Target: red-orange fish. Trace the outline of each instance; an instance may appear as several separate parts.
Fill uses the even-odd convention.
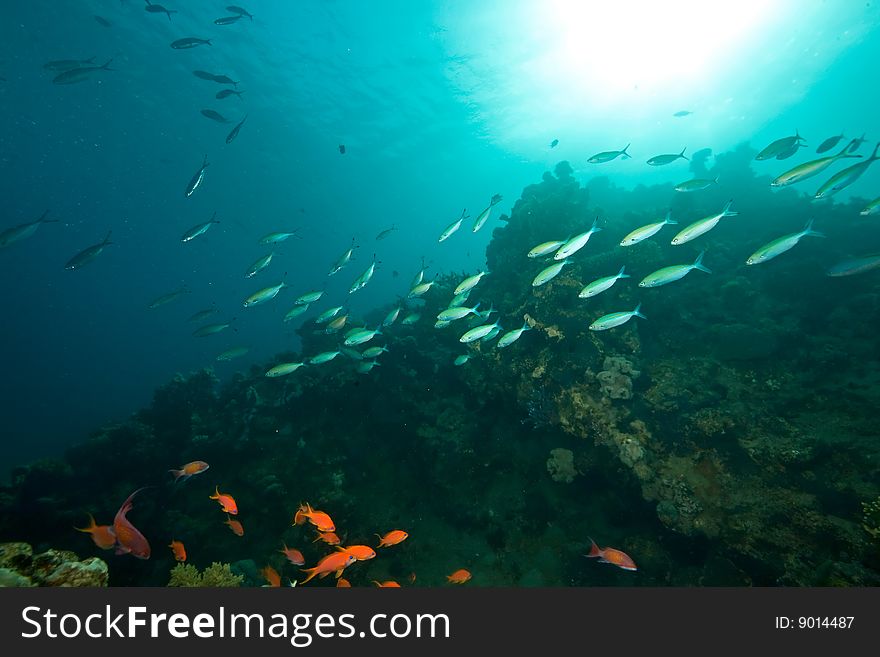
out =
[[[175,559],[179,562],[186,562],[187,557],[184,545],[181,541],[174,540],[168,545],[172,550]]]
[[[229,514],[236,515],[238,514],[238,508],[236,502],[232,496],[227,494],[223,494],[219,492],[219,488],[215,485],[215,494],[209,496],[209,499],[216,499],[221,506],[223,511]]]
[[[341,542],[338,536],[333,532],[318,532],[316,539],[312,542],[322,541],[331,546],[338,546]]]
[[[337,547],[337,551],[344,552],[351,554],[359,561],[363,561],[371,559],[376,556],[376,552],[368,546],[364,545],[351,545],[353,546],[341,547]]]
[[[592,538],[590,538],[591,544],[590,552],[584,556],[591,557],[598,557],[600,562],[613,564],[627,571],[636,571],[637,567],[632,558],[623,552],[614,548],[607,547],[600,549]]]
[[[261,571],[262,576],[264,577],[269,584],[270,587],[281,587],[281,579],[280,575],[274,568],[270,566],[265,566]]]
[[[466,582],[471,579],[472,575],[468,570],[464,569],[460,569],[447,576],[447,582],[455,584],[462,584]]]
[[[337,578],[341,577],[342,573],[346,567],[355,562],[355,556],[344,552],[335,552],[322,558],[314,568],[306,569],[302,569],[302,572],[309,573],[307,578],[299,583],[304,584],[317,575],[322,578],[333,572]]]
[[[294,524],[301,525],[307,520],[316,527],[319,532],[335,532],[335,526],[331,518],[327,513],[313,509],[307,502],[300,506],[295,515],[294,520]]]
[[[352,588],[351,584],[347,579],[343,578],[339,578],[337,581],[336,587],[339,588]]]
[[[84,528],[73,527],[78,531],[91,534],[91,537],[96,546],[102,549],[112,549],[116,543],[116,537],[112,526],[108,525],[97,525],[93,516],[89,513],[89,525]]]
[[[401,588],[400,584],[393,580],[389,580],[382,582],[377,581],[372,579],[372,583],[378,587],[383,588]]]
[[[379,548],[386,547],[398,544],[405,540],[408,536],[407,532],[400,530],[392,530],[383,537],[379,534],[375,534],[380,538]]]
[[[209,468],[209,464],[203,461],[194,461],[184,465],[179,469],[170,469],[169,472],[173,474],[175,478],[175,482],[181,479],[185,481],[190,477],[196,474],[199,474],[205,471]]]
[[[228,514],[227,519],[224,524],[227,524],[230,528],[232,532],[239,536],[243,536],[244,532],[243,526],[241,522],[237,520],[232,519]]]
[[[117,541],[116,554],[129,554],[141,559],[149,559],[151,552],[150,545],[141,532],[127,519],[126,515],[132,508],[132,499],[144,488],[140,488],[135,491],[127,498],[118,511],[114,519],[113,530]]]
[[[288,548],[284,542],[283,545],[283,549],[279,551],[285,555],[290,562],[294,565],[303,565],[305,562],[304,558],[301,552],[294,548]]]

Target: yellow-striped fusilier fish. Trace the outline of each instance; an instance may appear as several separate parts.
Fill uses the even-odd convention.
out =
[[[767,261],[791,249],[798,243],[801,238],[806,236],[825,237],[823,233],[812,230],[813,221],[811,218],[802,231],[780,237],[766,244],[753,253],[746,261],[747,265],[759,264]]]
[[[603,316],[594,321],[588,328],[594,331],[607,330],[621,325],[627,323],[633,316],[648,319],[640,311],[641,307],[641,303],[632,311],[628,311],[611,313]]]
[[[721,213],[704,218],[694,222],[678,233],[671,241],[671,245],[680,245],[692,240],[702,235],[715,227],[721,218],[733,216],[737,216],[739,212],[731,211],[732,199],[725,204]]]
[[[702,271],[706,273],[711,273],[711,270],[706,267],[701,263],[705,252],[701,252],[698,256],[694,263],[669,266],[656,271],[649,274],[639,283],[639,287],[658,287],[679,280],[695,269]]]
[[[771,187],[782,187],[797,183],[821,173],[837,160],[843,158],[858,158],[862,155],[851,154],[847,152],[850,147],[851,143],[841,150],[838,154],[810,161],[797,166],[787,171],[776,178],[771,182]]]

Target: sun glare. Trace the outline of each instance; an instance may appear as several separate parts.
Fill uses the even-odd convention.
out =
[[[544,28],[551,37],[546,43],[548,50],[542,54],[540,67],[545,74],[570,76],[579,81],[583,87],[611,104],[636,91],[645,96],[678,87],[690,87],[714,73],[727,57],[735,57],[738,46],[749,39],[749,33],[759,23],[772,19],[774,3],[764,0],[742,0],[738,2],[708,2],[704,0],[603,0],[599,1],[547,0],[534,20],[544,22]]]

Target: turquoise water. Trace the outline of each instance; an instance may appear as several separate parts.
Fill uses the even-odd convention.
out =
[[[880,192],[880,167],[873,165],[829,200],[810,200],[834,174],[870,159],[878,138],[878,92],[866,72],[880,54],[880,10],[872,3],[680,4],[663,12],[641,6],[565,3],[255,3],[246,17],[225,26],[213,22],[230,11],[200,3],[166,4],[172,15],[148,12],[140,1],[21,3],[7,9],[0,52],[1,186],[5,205],[0,232],[49,214],[36,232],[0,247],[3,378],[0,411],[4,460],[0,537],[107,558],[113,584],[165,584],[173,561],[167,543],[184,539],[192,563],[233,562],[256,585],[264,564],[282,570],[281,541],[304,550],[309,567],[325,553],[309,528],[289,525],[299,503],[306,500],[335,517],[342,541],[373,541],[374,533],[402,527],[411,535],[352,576],[355,585],[388,579],[438,586],[453,569],[467,567],[476,585],[816,585],[877,584],[879,519],[862,508],[877,499],[877,373],[878,215],[859,214]],[[504,331],[530,326],[511,346],[459,342],[473,317],[436,330],[434,323],[463,278],[488,269],[465,303],[493,309]],[[68,527],[110,522],[127,495],[143,485],[130,517],[154,546],[149,562],[105,552]],[[268,368],[337,350],[351,327],[376,328],[399,305],[399,319],[357,350],[387,345],[370,372],[349,353],[275,379]],[[525,256],[535,245],[584,233],[597,216],[600,229],[551,282],[534,288],[532,279],[553,261]],[[816,176],[781,189],[769,182],[795,166],[844,151],[863,134],[865,141]],[[746,265],[748,256],[778,237],[800,232],[810,218],[825,238],[810,236],[765,263]],[[693,262],[702,250],[706,268],[654,290],[637,284],[654,270]],[[216,485],[235,493],[245,536],[233,535],[208,497]],[[640,567],[636,573],[586,559],[590,538],[628,553]],[[688,223],[720,213],[728,199],[736,215],[681,246],[669,243]],[[786,159],[754,159],[760,150],[798,131],[806,144]],[[646,315],[604,332],[587,328],[603,315],[637,307]],[[618,245],[630,231],[663,218],[679,222],[632,246]],[[582,287],[623,267],[629,275],[592,299],[577,297]],[[349,317],[345,329],[329,335],[314,319],[336,305]],[[174,486],[166,471],[198,459],[210,470]],[[67,85],[59,59],[90,60],[95,67]],[[64,264],[109,234],[112,243],[79,269]],[[283,282],[287,285],[265,304],[243,307],[249,295]],[[298,295],[324,292],[304,313],[284,322]],[[422,268],[431,288],[420,298],[406,298]],[[628,146],[627,157],[591,164],[590,156]],[[675,184],[718,177],[703,190],[677,193]],[[473,222],[496,194],[502,197],[477,233]],[[375,272],[362,289],[348,291],[376,256]],[[683,150],[686,157],[658,167],[646,160]],[[447,240],[437,238],[466,208],[468,217]],[[188,36],[212,41],[184,50],[169,45]],[[273,247],[258,241],[272,232],[296,233]],[[275,253],[266,269],[246,278],[253,262]],[[185,243],[184,234],[214,218],[219,222]],[[351,260],[330,277],[327,272],[353,244]],[[184,193],[205,160],[204,179],[191,195]],[[228,76],[236,85],[208,81],[193,71]],[[818,155],[820,143],[842,132],[840,143]],[[239,346],[248,352],[222,362],[216,356]]]

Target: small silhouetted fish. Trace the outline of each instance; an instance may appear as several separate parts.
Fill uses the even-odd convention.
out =
[[[242,126],[245,122],[247,118],[247,114],[229,133],[226,138],[226,143],[229,144],[237,137],[240,130]]]
[[[71,59],[63,60],[53,60],[43,65],[43,69],[58,71],[64,71],[85,66],[94,63],[95,57],[84,60],[75,60]]]
[[[232,95],[236,95],[240,97],[244,92],[232,90],[233,89],[224,89],[216,93],[215,98],[220,99],[224,99]]]
[[[864,142],[867,141],[865,137],[865,132],[860,138],[853,139],[849,147],[847,152],[852,153],[859,149]]]
[[[113,59],[109,59],[103,66],[85,66],[77,68],[73,68],[59,73],[53,80],[53,84],[69,84],[83,81],[90,77],[92,73],[103,70],[115,70],[108,68]]]
[[[391,226],[391,227],[384,230],[379,233],[375,238],[377,240],[382,240],[389,236],[393,232],[397,230],[396,224]]]
[[[393,278],[397,278],[399,276],[399,272],[397,270],[393,270],[392,272],[392,276]]]
[[[693,114],[693,112],[691,111],[686,110],[682,110],[677,112],[676,112],[672,115],[675,117],[684,117]]]
[[[185,196],[188,197],[192,195],[196,189],[200,186],[203,181],[206,169],[209,165],[207,159],[207,155],[204,156],[203,164],[199,170],[195,173],[188,184],[185,192]]]
[[[223,17],[214,20],[214,24],[219,25],[228,25],[236,22],[243,17],[240,15],[231,16]]]
[[[239,83],[235,81],[225,75],[215,75],[213,79],[216,82],[220,84],[227,84],[236,85]]]
[[[835,147],[845,136],[841,133],[840,135],[834,136],[827,139],[823,141],[815,152],[820,154],[829,150]]]
[[[203,39],[191,37],[174,40],[170,45],[174,49],[186,49],[195,47],[203,44],[212,45],[211,40],[209,39]]]
[[[199,70],[194,70],[193,75],[201,79],[210,81],[214,81],[214,74],[205,71]]]
[[[551,149],[556,147],[558,145],[559,141],[558,139],[553,139],[550,143],[549,147],[551,148]]]
[[[341,154],[345,154],[346,152],[346,148],[344,144],[340,144],[338,147],[340,155]]]
[[[108,245],[113,243],[109,241],[112,233],[110,230],[104,240],[100,243],[91,246],[83,250],[68,261],[65,266],[65,269],[72,270],[79,268],[95,259],[104,249]]]
[[[98,15],[93,16],[96,22],[102,26],[108,28],[112,27],[112,23],[106,19]]]
[[[229,120],[224,117],[216,111],[209,109],[202,109],[201,112],[202,115],[208,118],[221,123],[229,123]]]
[[[227,6],[226,10],[231,12],[240,16],[246,16],[253,20],[253,17],[248,11],[241,7],[232,5],[233,6]]]
[[[171,13],[178,13],[177,10],[167,10],[164,6],[157,4],[150,4],[148,0],[147,0],[147,4],[145,7],[145,11],[152,13],[166,13],[168,17],[169,21],[171,21]]]

